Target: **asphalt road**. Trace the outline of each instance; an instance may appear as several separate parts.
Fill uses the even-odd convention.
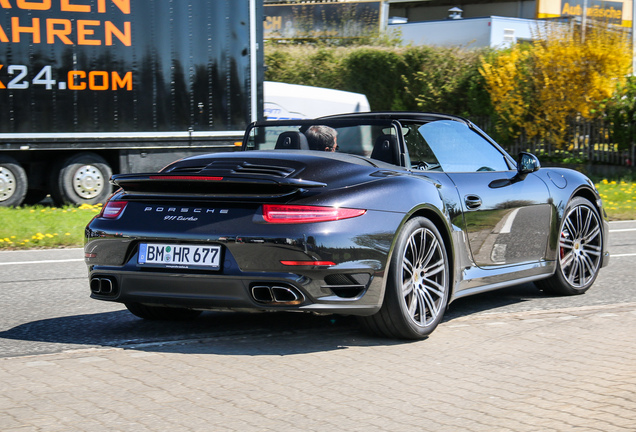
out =
[[[149,322],[136,318],[120,304],[90,300],[82,249],[0,252],[0,357],[8,357],[60,352],[69,350],[102,347],[121,347],[168,343],[211,337],[236,337],[256,335],[304,334],[308,337],[319,332],[340,332],[355,336],[360,331],[354,318],[333,316],[316,316],[295,313],[257,314],[226,312],[206,312],[196,321],[179,323]],[[594,286],[584,296],[566,297],[546,297],[530,283],[459,300],[453,303],[445,318],[445,322],[475,314],[550,310],[636,302],[636,221],[611,222],[610,243],[611,261],[609,266],[602,270]]]

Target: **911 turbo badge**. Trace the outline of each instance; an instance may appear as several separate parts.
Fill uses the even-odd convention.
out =
[[[176,161],[157,173],[118,174],[110,180],[118,189],[86,228],[85,254],[92,298],[124,303],[130,312],[144,319],[194,319],[202,310],[233,309],[264,311],[286,310],[357,315],[366,330],[388,338],[425,339],[441,322],[449,303],[460,297],[532,281],[544,291],[562,295],[582,294],[592,286],[600,269],[609,263],[606,240],[609,229],[598,194],[585,176],[573,170],[541,167],[536,156],[522,152],[516,160],[468,120],[441,114],[387,112],[346,114],[318,119],[256,122],[247,128],[241,151],[203,155]],[[556,177],[565,179],[557,185],[551,179]]]

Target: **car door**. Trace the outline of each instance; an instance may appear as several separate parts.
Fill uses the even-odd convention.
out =
[[[502,151],[465,123],[451,120],[441,120],[423,124],[417,128],[421,138],[428,146],[435,160],[426,163],[427,167],[444,171],[456,186],[462,208],[468,241],[474,262],[479,267],[505,266],[538,261],[546,258],[547,246],[552,218],[552,209],[548,188],[539,177],[531,174],[522,179]]]

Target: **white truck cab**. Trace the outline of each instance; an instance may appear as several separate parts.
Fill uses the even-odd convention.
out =
[[[264,106],[264,117],[269,120],[278,120],[315,118],[323,116],[355,112],[370,112],[370,106],[366,96],[362,94],[338,90],[300,85],[265,81],[263,86]]]

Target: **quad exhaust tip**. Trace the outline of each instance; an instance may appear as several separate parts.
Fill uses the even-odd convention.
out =
[[[107,277],[93,277],[90,281],[90,288],[92,293],[97,295],[106,296],[116,296],[117,292],[116,284],[113,278]]]
[[[256,285],[251,288],[251,293],[253,298],[257,303],[264,304],[287,305],[296,305],[301,303],[304,301],[304,297],[300,291],[295,288],[290,286],[272,285]]]

